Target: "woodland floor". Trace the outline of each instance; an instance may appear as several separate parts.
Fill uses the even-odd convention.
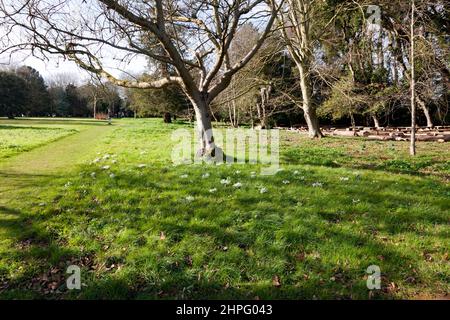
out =
[[[0,298],[95,299],[202,299],[210,298],[261,299],[349,299],[448,298],[450,278],[449,248],[450,244],[450,149],[448,143],[423,142],[418,144],[418,157],[408,157],[408,144],[404,142],[365,141],[359,138],[325,138],[316,142],[293,132],[281,132],[281,171],[272,176],[259,176],[260,165],[240,164],[215,166],[206,164],[171,165],[172,131],[191,126],[181,123],[166,125],[159,119],[136,120],[130,119],[114,120],[112,126],[100,121],[77,119],[0,119]],[[65,284],[66,268],[73,264],[81,266],[83,286],[81,290],[68,290]],[[378,264],[382,273],[382,289],[369,291],[366,286],[366,268]],[[221,184],[226,178],[231,184]]]

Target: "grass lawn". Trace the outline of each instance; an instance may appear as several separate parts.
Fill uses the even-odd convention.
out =
[[[13,126],[0,125],[0,158],[10,157],[19,153],[30,150],[34,148],[56,140],[60,138],[76,132],[74,129],[49,128]]]
[[[272,176],[259,176],[259,165],[220,165],[197,164],[172,166],[172,130],[189,127],[182,124],[164,125],[160,119],[140,120],[129,119],[115,120],[111,127],[102,122],[75,120],[0,120],[0,158],[3,142],[14,143],[21,152],[37,145],[41,146],[0,160],[0,298],[87,298],[172,299],[176,298],[309,299],[423,298],[444,297],[450,290],[450,266],[448,252],[450,245],[450,149],[446,143],[418,143],[418,157],[409,159],[407,143],[368,141],[344,138],[329,138],[313,141],[293,132],[281,132],[281,171]],[[82,290],[66,290],[66,269],[71,263],[82,267]],[[366,288],[367,268],[378,264],[382,273],[382,289],[370,291]],[[10,142],[14,130],[28,130],[20,133],[31,137]],[[239,189],[232,186],[237,182],[243,184]],[[220,184],[227,177],[231,184]]]

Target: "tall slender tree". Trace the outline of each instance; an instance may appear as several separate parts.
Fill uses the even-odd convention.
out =
[[[415,2],[416,1],[412,0],[411,5],[411,10],[410,33],[410,43],[411,49],[410,58],[411,80],[410,78],[411,101],[411,126],[410,147],[410,155],[416,155],[416,116],[415,93],[415,36],[414,32],[415,14]]]

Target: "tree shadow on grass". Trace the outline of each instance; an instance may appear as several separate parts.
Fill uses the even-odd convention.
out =
[[[281,158],[285,164],[294,165],[305,165],[320,166],[334,168],[345,168],[357,170],[369,170],[379,172],[389,172],[401,174],[405,174],[422,177],[433,176],[442,177],[448,179],[450,178],[450,173],[442,172],[424,172],[420,170],[436,164],[436,160],[416,158],[412,159],[389,159],[381,161],[381,163],[354,163],[351,159],[345,152],[336,150],[331,148],[319,147],[314,148],[308,147],[307,149],[295,148],[291,148],[281,154]],[[443,161],[438,164],[444,164],[447,163]]]
[[[396,298],[398,289],[390,283],[406,285],[407,281],[414,281],[420,287],[424,281],[421,274],[412,271],[420,268],[414,250],[405,250],[373,234],[374,228],[394,235],[412,231],[409,225],[421,223],[445,226],[447,220],[441,215],[414,215],[380,214],[376,210],[366,215],[359,209],[342,213],[334,212],[333,204],[312,204],[316,210],[312,212],[301,208],[285,207],[284,198],[247,196],[236,194],[230,198],[223,194],[213,197],[196,177],[190,182],[177,179],[183,168],[168,172],[158,167],[135,173],[122,173],[113,180],[105,180],[99,176],[90,182],[84,182],[86,190],[91,186],[100,188],[82,194],[69,190],[67,195],[51,205],[61,205],[64,210],[56,216],[52,210],[44,211],[38,218],[8,207],[0,207],[0,212],[17,218],[13,221],[0,221],[0,229],[17,244],[33,239],[26,249],[14,245],[3,259],[27,264],[39,261],[40,268],[34,269],[18,278],[1,295],[8,297],[14,288],[22,292],[31,291],[44,298],[158,299],[268,299],[309,299],[313,298],[342,299],[366,299],[369,293],[365,283],[366,269],[371,264],[380,265],[383,275],[383,289],[374,296],[381,298]],[[61,270],[68,260],[76,263],[87,255],[81,244],[68,246],[63,242],[76,236],[82,237],[84,242],[102,248],[90,253],[94,265],[106,264],[106,268],[85,267],[82,274],[87,285],[80,291],[67,292],[62,281],[54,291],[43,279],[33,282],[37,275],[56,269]],[[386,186],[386,190],[378,189],[369,196],[356,189],[344,188],[339,184],[327,184],[322,192],[324,197],[334,198],[336,203],[347,202],[349,198],[358,197],[372,209],[381,201],[396,205],[408,202],[401,195],[388,195],[390,179],[380,179],[379,183]],[[75,229],[64,235],[50,232],[46,226],[56,224],[63,229],[67,223]],[[195,203],[184,202],[183,197],[187,189],[198,198]],[[308,189],[303,185],[298,194],[307,197]],[[394,186],[398,189],[407,190],[407,182]],[[364,225],[352,227],[354,220]],[[230,187],[227,192],[231,196],[235,191]],[[171,176],[165,182],[163,172]],[[89,200],[95,196],[95,203]]]

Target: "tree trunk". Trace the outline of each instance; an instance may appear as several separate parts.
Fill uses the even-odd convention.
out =
[[[416,96],[416,101],[419,105],[423,111],[425,115],[427,122],[427,127],[431,128],[434,127],[434,126],[431,115],[429,109],[426,105],[424,101],[418,96]]]
[[[379,120],[376,115],[373,115],[371,116],[374,122],[375,129],[376,128],[380,128]]]
[[[266,110],[266,106],[269,100],[270,96],[271,87],[269,85],[268,87],[264,87],[260,89],[260,94],[261,102],[258,106],[258,115],[260,123],[261,129],[267,129],[268,127],[268,118]]]
[[[311,92],[311,86],[308,80],[307,71],[305,67],[302,63],[298,63],[297,66],[299,70],[300,76],[300,83],[302,94],[303,105],[302,108],[304,112],[304,116],[307,123],[308,129],[308,134],[310,138],[319,138],[324,137],[320,129],[319,123],[317,115],[315,106],[312,105]]]
[[[305,107],[306,106],[303,107],[304,115],[308,128],[308,134],[310,138],[319,138],[323,137],[323,135],[320,129],[317,115],[316,110],[315,108]]]
[[[269,129],[268,126],[268,120],[266,116],[264,114],[260,119],[260,125],[261,129]]]
[[[96,118],[96,112],[97,102],[97,98],[94,94],[93,103],[93,116],[95,120]]]
[[[231,104],[232,102],[233,114],[233,127],[236,128],[239,126],[236,104],[236,94],[234,86],[234,82],[232,82],[231,85],[232,92],[233,98]]]
[[[350,111],[350,115],[352,130],[353,133],[356,137],[356,122],[354,116],[355,115],[351,112]]]
[[[169,112],[165,112],[163,116],[164,119],[164,123],[170,123],[172,122],[171,118],[171,114]]]
[[[425,105],[423,108],[422,106],[422,109],[425,115],[427,122],[427,127],[432,128],[434,126],[433,123],[429,110]]]
[[[196,123],[200,146],[197,152],[197,156],[206,157],[215,157],[215,147],[213,134],[212,129],[212,125],[211,116],[209,112],[209,107],[207,102],[203,99],[191,99],[192,105],[193,103],[196,119]]]
[[[415,44],[414,37],[414,9],[415,4],[413,0],[411,6],[411,26],[410,24],[411,32],[411,55],[410,59],[411,59],[410,63],[411,67],[411,102],[411,128],[410,149],[410,155],[415,156],[416,154],[416,119],[415,96],[415,61],[414,42]]]

